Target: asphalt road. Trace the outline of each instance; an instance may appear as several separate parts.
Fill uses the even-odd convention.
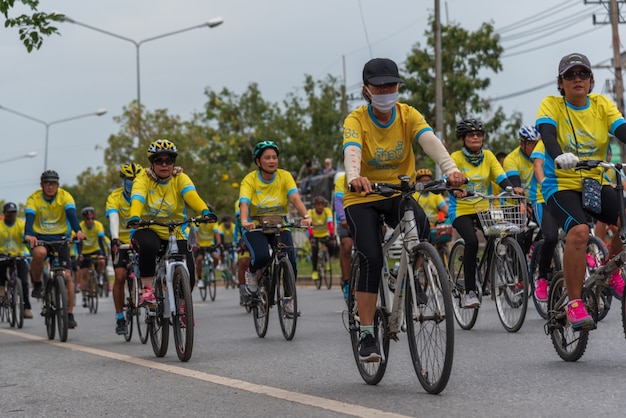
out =
[[[280,330],[276,308],[272,308],[267,336],[263,339],[256,337],[251,316],[238,306],[238,291],[219,288],[215,302],[203,302],[194,290],[196,329],[193,356],[187,364],[178,361],[172,343],[165,358],[155,358],[149,342],[143,346],[136,336],[128,343],[114,333],[114,310],[111,298],[100,300],[100,311],[94,316],[81,307],[75,307],[78,329],[71,330],[67,343],[47,340],[43,320],[34,308],[35,319],[27,320],[23,329],[15,330],[0,322],[0,417],[39,417],[142,416],[271,417],[407,416],[416,417],[507,417],[624,416],[626,348],[618,302],[593,332],[585,355],[576,363],[566,363],[558,357],[543,329],[543,322],[530,305],[525,324],[517,334],[509,334],[500,325],[493,302],[485,301],[475,328],[468,332],[457,328],[453,372],[447,387],[440,395],[428,395],[419,385],[411,364],[406,336],[391,344],[389,364],[384,379],[376,386],[368,386],[361,380],[353,360],[349,338],[342,321],[343,299],[337,287],[330,290],[299,288],[300,317],[294,341],[285,341]]]

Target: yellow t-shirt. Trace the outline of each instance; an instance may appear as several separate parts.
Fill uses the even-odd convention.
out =
[[[277,169],[272,180],[268,181],[263,180],[258,169],[246,175],[241,183],[239,202],[246,202],[249,206],[249,217],[248,221],[252,221],[252,217],[270,215],[281,215],[286,216],[288,212],[289,197],[294,193],[298,193],[297,187],[292,175],[288,171],[281,169]]]
[[[541,185],[535,176],[533,170],[533,174],[529,191],[529,197],[530,201],[534,204],[540,204],[545,202],[543,195],[541,191]],[[531,154],[531,160],[539,159],[545,162],[545,148],[543,142],[539,141]]]
[[[557,132],[556,138],[559,146],[564,153],[571,153],[578,156],[580,160],[605,160],[607,155],[609,140],[609,134],[614,134],[616,129],[626,122],[613,102],[608,98],[599,94],[588,94],[586,106],[578,107],[568,104],[562,96],[547,96],[541,103],[537,112],[536,125],[548,124],[554,126]],[[582,178],[591,177],[602,182],[603,169],[599,167],[591,170],[564,170],[556,168],[553,159],[545,152],[544,168],[545,178],[542,184],[542,192],[546,202],[555,192],[563,190],[582,191]]]
[[[451,157],[454,161],[459,169],[469,181],[467,184],[460,187],[464,189],[482,194],[488,195],[492,193],[491,186],[492,181],[498,184],[507,177],[506,176],[502,167],[493,153],[488,150],[483,150],[484,158],[482,162],[477,166],[469,163],[463,154],[462,149],[451,154]],[[458,217],[463,215],[476,214],[475,201],[469,200],[457,199],[451,192],[450,196],[449,217],[452,222]],[[482,203],[487,207],[488,203],[484,200]]]
[[[126,227],[127,224],[130,217],[130,200],[126,200],[123,193],[123,188],[121,187],[112,192],[107,198],[106,207],[106,215],[108,218],[111,213],[117,213],[119,218],[119,240],[123,243],[127,244],[130,243],[130,229]]]
[[[76,209],[74,200],[70,193],[59,187],[56,196],[50,201],[46,201],[41,190],[36,191],[28,197],[26,202],[25,213],[34,215],[33,232],[38,235],[67,235],[71,229],[66,214],[66,210],[71,209]]]
[[[24,243],[24,231],[25,223],[23,219],[17,218],[14,224],[10,226],[6,224],[4,220],[0,221],[0,254],[5,254],[13,256],[25,256],[29,255],[28,249]]]
[[[217,228],[212,224],[199,224],[196,228],[198,247],[209,247],[215,244],[215,233]]]
[[[131,208],[130,213],[131,217],[137,216],[144,220],[153,220],[161,222],[181,221],[187,218],[185,203],[198,213],[208,209],[205,202],[200,198],[192,181],[184,172],[170,178],[166,183],[156,182],[149,177],[145,169],[134,179],[131,195]],[[163,240],[168,239],[168,228],[159,226],[150,226]],[[177,240],[187,239],[185,231],[178,227],[177,234]]]
[[[534,174],[533,163],[531,159],[522,152],[519,146],[512,151],[512,152],[508,154],[504,161],[503,166],[505,173],[509,178],[512,176],[519,176],[521,181],[521,187],[525,190],[529,190],[532,178]]]
[[[390,122],[384,125],[377,121],[372,112],[371,105],[359,107],[345,118],[343,129],[343,149],[351,145],[361,148],[362,152],[360,171],[361,176],[367,177],[370,182],[384,182],[396,184],[400,184],[399,175],[409,175],[414,182],[415,178],[415,157],[412,146],[413,142],[424,132],[432,130],[421,113],[414,108],[404,103],[397,103],[392,110],[392,116]],[[346,191],[344,195],[344,208],[356,203],[370,202],[385,199],[383,196],[375,194],[364,196],[354,192]]]
[[[308,210],[308,213],[311,218],[312,222],[313,236],[315,238],[325,238],[329,236],[328,225],[329,222],[332,222],[332,213],[329,207],[324,207],[321,213],[318,214],[314,208]]]
[[[446,204],[445,200],[441,194],[429,193],[421,194],[417,191],[413,196],[419,205],[424,211],[429,220],[432,227],[437,223],[439,209]]]
[[[85,235],[85,238],[82,242],[82,254],[91,254],[95,253],[100,250],[99,241],[99,237],[103,237],[105,236],[103,224],[100,221],[94,220],[94,224],[92,228],[88,229],[86,224],[83,219],[80,223],[81,229]],[[106,251],[103,247],[102,251]]]
[[[229,245],[234,243],[235,229],[235,225],[232,221],[229,228],[227,228],[224,224],[224,223],[219,224],[217,228],[218,233],[222,235],[222,244]]]

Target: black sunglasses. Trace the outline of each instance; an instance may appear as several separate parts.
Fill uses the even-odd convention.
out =
[[[173,157],[169,157],[165,158],[156,158],[152,160],[152,163],[155,165],[164,165],[162,164],[168,165],[172,165],[174,164],[176,159]]]
[[[580,70],[582,71],[569,71],[563,74],[562,78],[568,81],[571,81],[578,77],[582,80],[587,80],[592,76],[591,72],[584,70]]]

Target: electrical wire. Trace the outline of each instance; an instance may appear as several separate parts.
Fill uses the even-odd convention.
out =
[[[555,11],[553,12],[560,11],[555,9],[564,9],[570,7],[570,4],[577,3],[580,1],[578,0],[566,0],[566,1],[547,9],[525,18],[521,20],[508,25],[503,27],[496,30],[497,33],[502,34],[518,28],[527,24],[529,20],[534,19],[534,21],[538,21],[551,16],[548,12]]]

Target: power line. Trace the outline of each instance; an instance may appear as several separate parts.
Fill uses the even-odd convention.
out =
[[[563,28],[587,19],[593,15],[594,9],[589,13],[582,14],[578,12],[568,16],[561,17],[556,21],[545,24],[542,24],[540,28],[531,28],[527,31],[514,34],[507,37],[501,37],[501,42],[507,42],[531,36],[536,36],[546,32],[553,33],[555,29]]]
[[[514,93],[490,99],[487,100],[492,101],[499,101],[527,94],[537,90],[539,90],[548,86],[553,85],[555,84],[555,80],[548,82],[538,86]]]
[[[600,26],[596,26],[585,32],[581,32],[574,35],[569,35],[568,37],[557,40],[550,43],[528,49],[516,52],[509,54],[503,54],[500,58],[507,58],[519,55],[530,52],[533,52],[537,50],[546,48],[557,44],[563,42],[582,36],[599,29],[603,27]]]
[[[536,19],[535,21],[544,19],[551,16],[548,12],[561,8],[567,8],[569,5],[569,3],[575,3],[571,0],[564,1],[564,2],[547,9],[525,18],[517,22],[515,22],[497,30],[496,31],[497,33],[502,34],[516,29],[521,26],[526,24],[530,19]],[[574,0],[577,2],[580,0]]]
[[[526,42],[516,44],[511,46],[507,47],[508,50],[513,49],[525,46],[532,42],[545,39],[547,36],[552,35],[556,33],[562,32],[565,27],[569,27],[571,23],[576,23],[588,19],[589,16],[582,16],[571,22],[567,22],[563,25],[555,28],[534,38],[524,41]]]

